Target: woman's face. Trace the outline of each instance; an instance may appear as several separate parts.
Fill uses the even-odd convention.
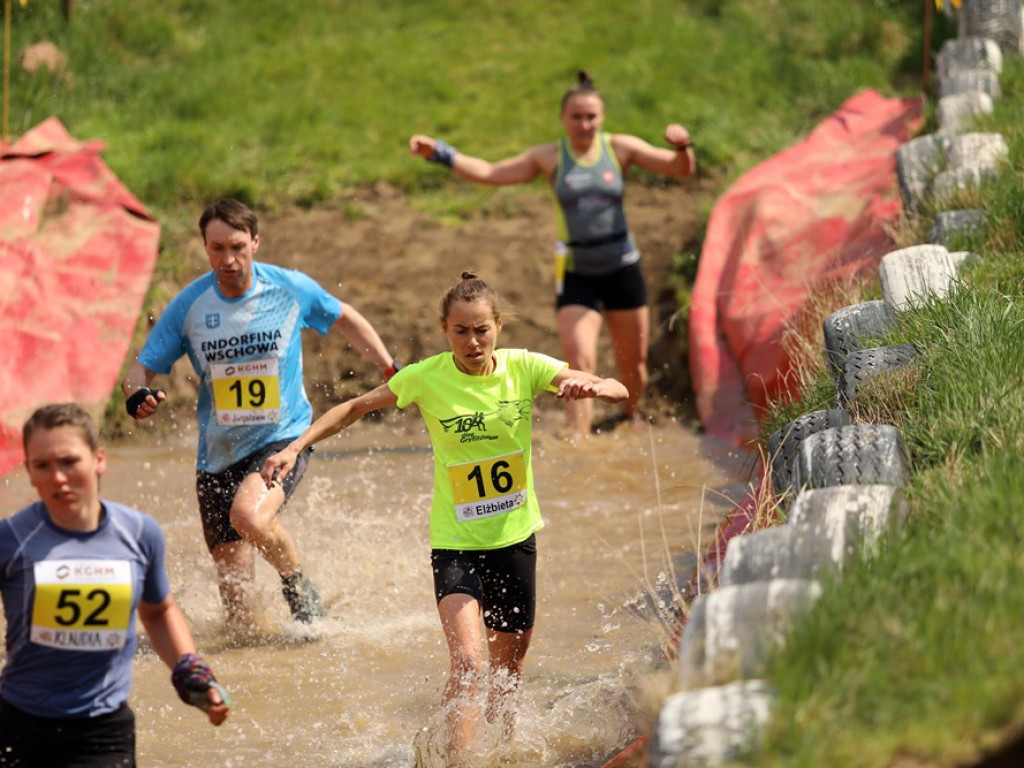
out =
[[[83,521],[99,520],[99,478],[106,468],[105,450],[102,446],[93,451],[79,428],[72,426],[62,426],[51,429],[39,429],[32,433],[27,442],[25,464],[31,485],[35,488],[55,524],[68,528],[80,529]]]
[[[495,318],[493,308],[489,302],[482,299],[471,301],[456,301],[450,306],[447,319],[442,322],[442,326],[451,347],[457,368],[472,375],[484,375],[488,370],[501,326],[501,317]]]
[[[569,140],[574,149],[584,149],[589,148],[603,125],[604,119],[604,106],[602,98],[595,94],[577,94],[570,97],[566,103],[561,116]]]

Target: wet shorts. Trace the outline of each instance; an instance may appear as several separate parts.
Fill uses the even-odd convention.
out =
[[[568,271],[564,276],[563,290],[556,298],[556,309],[571,305],[581,305],[597,311],[636,309],[645,306],[647,301],[647,292],[644,278],[639,261],[605,275],[582,275]]]
[[[230,511],[236,492],[245,478],[250,474],[260,472],[266,459],[285,448],[291,441],[285,440],[270,444],[217,474],[197,470],[196,489],[205,540],[210,551],[220,544],[240,541],[241,537],[230,523]],[[293,468],[284,479],[283,486],[286,501],[290,497],[300,481],[308,465],[309,458],[312,452],[311,447],[299,455]]]
[[[0,698],[0,765],[15,768],[34,768],[38,766],[66,766],[76,768],[132,768],[136,765],[135,720],[132,710],[126,705],[110,713],[93,717],[63,718],[55,719],[35,716],[21,711]]]
[[[493,631],[508,632],[523,632],[533,628],[536,608],[536,566],[537,548],[535,534],[523,541],[507,547],[491,550],[457,550],[433,549],[431,555],[436,600],[440,602],[445,597],[452,594],[466,594],[476,598],[482,609],[485,626]]]

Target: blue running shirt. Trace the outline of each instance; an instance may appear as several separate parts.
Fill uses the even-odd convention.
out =
[[[254,261],[252,287],[244,297],[229,300],[222,295],[212,272],[194,281],[174,298],[149,335],[137,362],[156,373],[168,374],[174,362],[186,353],[199,379],[197,468],[212,473],[220,472],[273,442],[297,438],[311,423],[312,409],[303,383],[301,331],[310,327],[324,336],[341,315],[342,303],[304,273]]]
[[[103,500],[104,516],[95,532],[73,532],[52,524],[42,502],[37,502],[0,522],[0,592],[5,612],[7,660],[0,678],[0,692],[7,702],[24,712],[41,717],[91,717],[115,711],[129,699],[136,642],[136,613],[140,600],[155,604],[162,602],[170,592],[164,565],[165,542],[156,520],[132,508]]]

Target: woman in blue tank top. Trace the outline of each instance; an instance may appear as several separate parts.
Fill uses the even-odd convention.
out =
[[[560,115],[567,135],[559,141],[536,145],[521,153],[494,163],[458,151],[444,142],[421,134],[410,138],[411,153],[451,168],[460,178],[494,186],[524,184],[542,175],[551,185],[557,201],[559,240],[556,244],[555,273],[557,325],[564,355],[572,368],[593,373],[597,368],[598,339],[603,321],[607,323],[615,353],[619,379],[628,387],[629,397],[622,407],[625,420],[641,421],[638,404],[648,382],[647,355],[650,322],[645,283],[639,263],[640,253],[628,228],[623,208],[624,176],[632,164],[650,172],[679,177],[693,174],[696,164],[688,130],[680,124],[669,124],[663,136],[673,149],[656,147],[635,135],[603,133],[604,101],[587,72],[579,71],[576,84],[563,95]],[[573,437],[590,434],[593,404],[586,400],[565,403],[567,425]]]

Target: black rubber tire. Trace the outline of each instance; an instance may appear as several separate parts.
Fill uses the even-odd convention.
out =
[[[937,91],[939,98],[964,93],[979,92],[988,94],[994,101],[1002,98],[1002,92],[999,77],[996,73],[986,70],[967,71],[955,72],[939,80]]]
[[[1019,0],[981,0],[976,2],[963,3],[958,13],[959,18],[958,37],[980,37],[994,40],[1005,54],[1016,54],[1020,52],[1022,35],[1022,22]]]
[[[836,393],[837,404],[841,407],[847,406],[854,400],[861,385],[885,373],[890,372],[907,365],[918,357],[919,351],[914,344],[903,344],[894,346],[878,347],[855,351],[850,353],[837,380]]]
[[[862,341],[881,336],[895,325],[895,312],[887,302],[879,300],[866,302],[845,307],[829,315],[824,321],[824,338],[827,364],[834,374],[840,373],[849,354],[863,347]]]
[[[690,607],[690,611],[676,650],[677,656],[677,676],[684,689],[703,687],[706,683],[704,672],[706,641],[706,610],[707,594],[697,595]]]
[[[896,155],[898,185],[904,210],[914,212],[920,210],[929,196],[933,178],[947,166],[946,147],[947,141],[933,133],[914,138],[900,146]]]
[[[985,229],[986,223],[985,211],[973,209],[963,209],[959,210],[943,211],[937,213],[932,226],[929,231],[928,238],[929,243],[941,245],[947,247],[956,235],[960,233],[968,234],[974,231]]]
[[[934,71],[935,77],[940,79],[961,71],[988,70],[998,75],[1001,71],[1003,58],[997,44],[993,46],[994,41],[986,37],[965,37],[945,39],[936,57]]]
[[[877,484],[861,484],[856,486],[847,485],[813,489],[803,492],[791,507],[787,522],[795,527],[806,527],[817,530],[831,542],[829,546],[834,549],[837,541],[842,542],[847,555],[856,550],[869,554],[876,552],[880,541],[888,539],[904,528],[908,517],[907,500],[899,487]]]
[[[793,465],[793,484],[798,491],[807,488],[823,488],[844,485],[865,485],[876,484],[900,487],[906,484],[909,472],[907,453],[899,430],[894,425],[850,425],[821,431],[804,439]]]
[[[776,495],[781,497],[793,490],[792,465],[799,449],[800,443],[808,436],[827,429],[849,425],[851,421],[849,414],[843,409],[832,409],[815,411],[805,414],[775,430],[769,437],[768,446],[773,488]]]

